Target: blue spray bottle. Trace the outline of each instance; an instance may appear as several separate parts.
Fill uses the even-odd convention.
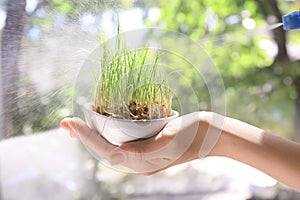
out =
[[[300,9],[299,11],[295,11],[286,15],[285,15],[282,17],[283,29],[286,30],[300,29]]]

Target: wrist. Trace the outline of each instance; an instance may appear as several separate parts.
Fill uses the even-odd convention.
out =
[[[200,127],[207,127],[200,130],[205,132],[200,134],[205,135],[206,139],[203,142],[202,146],[207,146],[211,145],[210,149],[204,156],[204,157],[211,156],[218,156],[231,157],[234,150],[233,146],[238,145],[242,140],[242,138],[239,138],[242,130],[245,128],[245,130],[249,130],[249,127],[243,127],[246,126],[251,126],[240,121],[211,112],[201,112],[201,116],[199,119]],[[202,152],[199,152],[199,157],[203,157],[201,154]],[[211,144],[208,145],[206,144],[209,140]],[[200,151],[204,148],[201,147]]]
[[[218,156],[231,157],[228,155],[232,154],[230,152],[230,144],[232,140],[233,139],[231,135],[226,132],[221,131],[221,136],[220,134],[219,138],[212,149],[211,150],[207,155],[207,157],[210,156]]]
[[[199,141],[198,146],[197,157],[200,158],[210,156],[226,156],[231,138],[229,133],[223,131],[224,124],[226,120],[226,117],[212,112],[198,112],[198,121],[199,125],[198,134]]]
[[[221,132],[219,139],[209,155],[212,156],[223,156],[231,158],[236,160],[240,160],[240,153],[251,147],[251,149],[259,147],[263,136],[264,130],[238,120],[227,117],[224,117],[224,121],[222,127],[217,127]]]

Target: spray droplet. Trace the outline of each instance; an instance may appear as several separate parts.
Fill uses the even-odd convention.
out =
[[[283,23],[275,23],[275,24],[268,26],[268,30],[272,30],[277,28],[283,25]]]

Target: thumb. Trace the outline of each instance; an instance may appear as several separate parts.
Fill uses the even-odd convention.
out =
[[[138,140],[124,143],[117,148],[114,149],[109,156],[109,162],[113,165],[121,164],[127,162],[132,162],[141,161],[145,159],[143,155],[146,155],[147,152],[149,152],[149,148],[150,144],[155,144],[154,140],[156,139],[154,138],[148,138],[150,139]]]
[[[111,152],[108,159],[111,165],[116,165],[124,163],[127,159],[127,153],[122,150],[118,148],[117,148],[112,152]]]

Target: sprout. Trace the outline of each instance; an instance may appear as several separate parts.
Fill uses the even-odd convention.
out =
[[[121,48],[120,31],[118,25],[116,48],[115,54],[108,50],[108,48],[104,46],[104,50],[101,56],[101,64],[104,68],[101,75],[97,77],[94,97],[93,110],[99,113],[110,117],[121,118],[136,120],[147,120],[167,117],[171,115],[172,94],[167,83],[166,79],[158,69],[159,52],[149,48],[129,50],[126,47],[125,42]]]

